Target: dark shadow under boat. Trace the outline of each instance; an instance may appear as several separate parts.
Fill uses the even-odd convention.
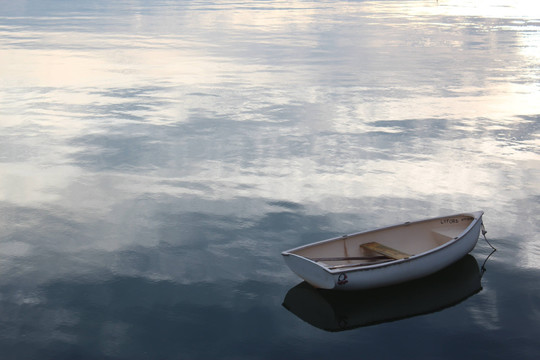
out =
[[[476,259],[470,254],[439,272],[424,278],[388,287],[354,292],[345,292],[317,289],[307,283],[303,282],[289,290],[284,299],[283,306],[301,319],[318,328],[328,331],[340,331],[413,317],[419,315],[431,313],[453,306],[481,291],[481,273]]]

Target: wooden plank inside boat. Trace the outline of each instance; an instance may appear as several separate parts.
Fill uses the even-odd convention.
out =
[[[381,255],[382,256],[368,256],[348,257],[330,257],[312,258],[311,260],[318,262],[325,261],[339,261],[360,260],[368,260],[370,261],[384,259],[389,257],[385,256]]]
[[[375,242],[371,242],[360,245],[361,247],[375,252],[396,260],[403,259],[405,259],[411,256],[411,255],[392,248],[386,246],[382,244]]]

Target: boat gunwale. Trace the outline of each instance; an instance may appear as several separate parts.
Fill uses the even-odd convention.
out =
[[[409,222],[402,223],[385,227],[344,235],[308,244],[284,251],[280,254],[284,256],[294,256],[308,261],[318,266],[331,274],[338,274],[343,272],[364,271],[374,270],[401,264],[407,262],[411,262],[447,248],[457,243],[471,231],[482,218],[484,212],[480,210],[474,212],[449,215]],[[443,244],[421,253],[412,255],[407,258],[388,261],[383,263],[352,266],[345,269],[331,269],[324,265],[307,257],[292,253],[294,251],[300,250],[304,248],[351,237],[367,234],[399,227],[412,225],[432,221],[460,216],[470,216],[474,218],[469,225],[457,236]]]

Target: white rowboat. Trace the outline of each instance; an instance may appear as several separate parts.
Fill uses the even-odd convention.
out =
[[[391,285],[423,277],[438,271],[461,259],[475,247],[481,231],[483,210],[401,224],[370,231],[341,236],[288,250],[282,253],[286,263],[292,271],[316,288],[346,290],[359,290]]]

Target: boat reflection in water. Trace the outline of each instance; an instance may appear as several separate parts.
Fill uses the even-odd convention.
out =
[[[388,287],[354,292],[346,292],[317,289],[307,283],[303,282],[289,290],[284,299],[283,306],[301,319],[314,326],[327,331],[339,331],[412,317],[437,311],[453,306],[463,301],[481,290],[481,273],[476,259],[471,255],[467,255],[459,261],[436,273],[424,278]]]

